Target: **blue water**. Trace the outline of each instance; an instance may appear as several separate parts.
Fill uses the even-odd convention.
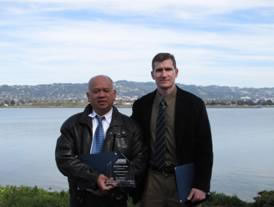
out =
[[[251,201],[258,191],[266,190],[274,190],[274,108],[244,109],[235,108],[231,109],[213,108],[209,108],[208,112],[212,130],[214,149],[214,164],[212,182],[212,191],[221,192],[231,195],[236,195],[244,200]],[[66,178],[57,170],[54,155],[56,140],[59,135],[59,129],[64,120],[72,114],[82,111],[80,108],[33,108],[9,109],[1,108],[0,114],[0,185],[27,185],[32,186],[36,185],[48,189],[58,190],[67,189],[67,185]],[[131,114],[131,109],[123,108],[119,110],[126,114]]]

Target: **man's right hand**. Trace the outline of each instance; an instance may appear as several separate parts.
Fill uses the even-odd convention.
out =
[[[101,173],[98,177],[97,182],[98,188],[99,186],[100,191],[105,192],[103,191],[108,191],[116,187],[117,185],[117,183],[113,182],[112,181],[110,185],[109,183],[111,182],[107,182],[113,178],[108,178],[108,177],[102,174]]]

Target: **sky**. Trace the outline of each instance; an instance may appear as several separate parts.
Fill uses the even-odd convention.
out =
[[[152,59],[158,52],[170,52],[175,56],[179,73],[176,82],[204,86],[211,85],[249,87],[274,87],[274,0],[146,0],[131,1],[127,0],[0,0],[0,85],[31,85],[57,83],[85,83],[94,75],[104,74],[109,76],[115,81],[119,80],[138,81],[142,82],[153,81],[150,76]]]

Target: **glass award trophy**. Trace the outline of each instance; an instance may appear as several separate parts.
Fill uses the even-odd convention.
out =
[[[108,183],[109,184],[117,184],[119,188],[120,187],[125,188],[123,187],[135,188],[135,181],[134,176],[131,172],[130,167],[130,161],[121,153],[116,153],[118,154],[117,159],[114,160],[109,162],[107,165],[107,176],[113,178],[113,180],[109,180]]]

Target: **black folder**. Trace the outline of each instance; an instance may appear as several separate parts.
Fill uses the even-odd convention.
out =
[[[191,191],[194,174],[194,165],[193,163],[189,163],[189,164],[180,165],[175,167],[175,172],[177,189],[179,200],[181,203],[185,203],[190,192]]]

